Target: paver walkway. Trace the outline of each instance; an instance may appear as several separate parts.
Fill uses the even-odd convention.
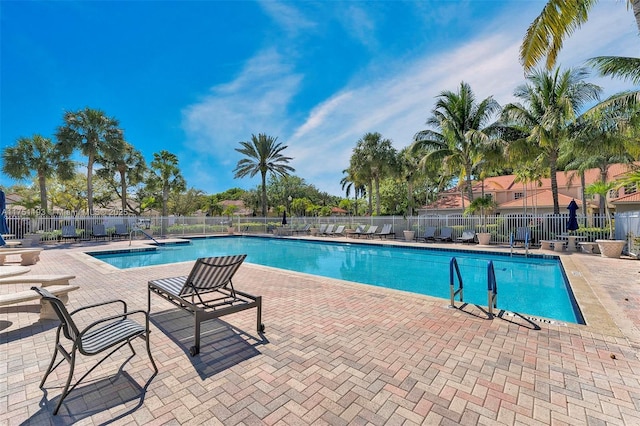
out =
[[[448,308],[445,300],[279,270],[244,263],[233,282],[239,289],[263,296],[263,319],[267,333],[262,337],[255,332],[255,312],[251,310],[205,324],[200,356],[190,358],[192,318],[156,296],[152,300],[152,350],[160,373],[149,382],[152,372],[142,341],[134,342],[137,353],[118,371],[131,352],[122,348],[67,397],[57,417],[50,416],[69,369],[64,363],[48,379],[44,393],[38,386],[52,354],[56,322],[38,320],[38,305],[31,303],[0,308],[0,424],[190,424],[345,425],[349,424],[402,425],[423,424],[640,425],[640,262],[576,254],[567,255],[567,275],[582,282],[578,300],[586,300],[584,310],[590,325],[584,326],[530,322],[518,316],[489,320],[474,305],[463,311]],[[80,289],[70,294],[70,308],[118,297],[126,299],[132,309],[147,309],[147,280],[189,273],[191,262],[118,271],[86,258],[81,252],[88,249],[74,244],[67,248],[48,248],[30,273],[74,274]],[[95,360],[81,359],[76,376],[80,376]],[[127,247],[129,242],[96,244],[100,247]]]

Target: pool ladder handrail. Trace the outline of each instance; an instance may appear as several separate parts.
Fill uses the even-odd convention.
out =
[[[463,282],[457,261],[455,257],[452,257],[450,261],[450,307],[455,307],[455,296],[459,294],[459,298],[460,302],[463,302]],[[455,271],[458,279],[459,287],[456,291],[455,288],[454,272]]]
[[[497,296],[498,298],[497,284],[493,262],[489,260],[487,268],[487,276],[488,304],[488,309],[490,317],[494,318],[493,309],[497,309]]]
[[[134,227],[130,230],[129,235],[129,245],[130,247],[132,243],[132,239],[136,232],[140,232],[149,239],[150,239],[155,242],[157,246],[161,246],[161,245],[154,237],[147,233],[142,229],[138,227]]]

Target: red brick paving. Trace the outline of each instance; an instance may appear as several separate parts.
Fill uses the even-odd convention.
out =
[[[55,322],[39,322],[35,303],[0,308],[0,424],[100,424],[104,423],[149,425],[194,424],[340,425],[485,424],[594,424],[640,424],[639,308],[640,299],[639,262],[573,254],[572,259],[605,309],[612,312],[612,328],[539,323],[539,331],[517,317],[490,320],[448,307],[445,300],[245,264],[234,282],[237,288],[263,296],[264,339],[255,332],[255,311],[243,312],[204,324],[201,353],[195,358],[188,356],[192,318],[155,296],[152,300],[152,350],[160,372],[149,384],[141,402],[142,389],[153,372],[141,341],[134,343],[137,353],[117,372],[130,353],[126,348],[113,355],[66,399],[57,417],[50,416],[69,369],[64,363],[48,378],[44,392],[37,387],[50,359],[55,337]],[[125,298],[132,309],[146,309],[147,280],[188,273],[191,263],[119,271],[94,266],[83,260],[83,247],[46,249],[31,273],[73,273],[81,289],[70,294],[70,308],[117,297]],[[93,359],[81,359],[76,372],[77,378],[92,365]],[[111,243],[124,248],[126,243]]]

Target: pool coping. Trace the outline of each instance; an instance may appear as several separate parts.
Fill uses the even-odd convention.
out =
[[[566,322],[550,318],[527,316],[522,316],[547,325],[566,327],[578,333],[595,333],[626,340],[640,346],[640,337],[636,338],[636,332],[633,323],[618,324],[613,317],[621,318],[625,316],[608,294],[594,287],[592,273],[579,262],[576,262],[573,256],[595,256],[581,253],[530,253],[539,249],[528,250],[531,257],[559,260],[585,324]],[[463,252],[467,253],[480,252],[493,255],[510,256],[512,248],[504,246],[489,246],[467,245],[461,247],[454,243],[429,243],[409,242],[402,240],[384,240],[376,241],[336,237],[328,239],[321,237],[302,236],[298,237],[285,237],[266,234],[237,235],[221,234],[223,235],[185,236],[178,240],[190,239],[225,238],[242,236],[252,238],[280,238],[296,240],[307,240],[313,242],[403,246],[408,248]],[[118,249],[92,250],[74,253],[73,256],[103,273],[114,273],[121,270],[97,259],[86,253],[120,251],[143,248],[152,249],[157,246],[153,242],[143,241],[135,241],[137,245]],[[443,298],[338,279],[276,268],[247,262],[251,266],[259,267],[319,278],[352,285],[365,285],[387,291],[397,291],[431,299],[449,301]],[[524,248],[513,250],[517,256],[525,256]],[[127,269],[152,268],[161,265],[152,265]]]

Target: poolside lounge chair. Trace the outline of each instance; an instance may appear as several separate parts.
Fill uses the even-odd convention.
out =
[[[355,230],[350,231],[346,232],[346,237],[353,237],[361,235],[364,231],[365,227],[365,225],[358,225]]]
[[[475,240],[476,235],[475,231],[471,230],[464,230],[461,237],[456,238],[456,241],[464,243],[473,243]]]
[[[68,312],[63,302],[44,288],[32,287],[31,289],[37,293],[51,305],[61,323],[58,327],[56,335],[55,349],[49,366],[39,386],[42,388],[49,375],[60,363],[55,364],[58,353],[70,363],[67,381],[59,400],[53,412],[56,415],[63,401],[72,390],[107,357],[114,353],[123,346],[128,345],[134,353],[131,341],[138,337],[145,340],[147,353],[154,370],[154,376],[159,372],[151,354],[149,336],[149,321],[147,312],[140,310],[127,311],[127,303],[123,300],[113,300],[82,307],[71,312]],[[121,304],[124,313],[96,320],[81,330],[77,326],[74,321],[74,315],[79,312],[112,304]],[[107,350],[111,350],[108,354],[86,372],[74,385],[70,387],[74,371],[77,352],[86,356],[91,356],[100,354]],[[61,342],[61,338],[73,342],[70,350],[65,349]],[[131,318],[137,316],[144,320],[139,323]]]
[[[342,236],[346,235],[344,233],[345,226],[344,225],[340,225],[330,234],[328,235],[333,236]]]
[[[296,229],[292,231],[294,235],[295,234],[299,234],[301,233],[304,234],[308,234],[310,231],[311,224],[307,224],[300,228]]]
[[[382,239],[384,236],[385,240],[388,237],[393,237],[395,240],[395,234],[392,230],[392,225],[390,224],[384,224],[382,230],[378,233],[373,234],[373,236],[376,236]]]
[[[431,241],[435,241],[435,237],[436,227],[431,226],[426,228],[424,233],[422,236],[418,236],[415,240],[423,240],[426,242]]]
[[[115,231],[112,235],[112,237],[116,237],[120,238],[125,237],[129,237],[129,231],[127,228],[126,224],[122,223],[123,224],[115,224]]]
[[[318,229],[318,231],[316,235],[317,236],[323,235],[326,230],[327,226],[326,224],[321,224]]]
[[[104,225],[102,224],[94,224],[92,227],[92,233],[91,238],[104,238],[102,239],[108,238],[109,235],[107,233]]]
[[[369,229],[362,233],[362,235],[368,238],[372,238],[373,234],[374,236],[378,228],[378,226],[376,225],[371,225],[369,228]]]
[[[148,312],[151,312],[151,292],[156,294],[177,306],[188,311],[195,316],[194,345],[188,350],[193,357],[200,352],[201,323],[208,320],[255,307],[257,311],[257,329],[259,333],[264,332],[264,326],[261,322],[262,305],[260,296],[253,296],[234,289],[232,279],[247,255],[243,254],[228,256],[201,258],[197,259],[189,275],[177,277],[153,280],[148,282]]]
[[[440,235],[434,238],[437,241],[443,242],[448,241],[453,241],[452,237],[453,233],[453,228],[447,227],[443,227],[440,232]]]
[[[529,242],[530,242],[530,232],[528,227],[518,227],[515,232],[513,240],[514,244],[518,242],[524,243]]]
[[[334,228],[335,225],[331,224],[328,224],[324,232],[320,232],[320,235],[326,236],[330,236],[333,232]]]
[[[60,239],[64,240],[65,239],[72,239],[76,241],[80,238],[79,237],[77,233],[77,231],[74,225],[66,225],[62,226]]]

